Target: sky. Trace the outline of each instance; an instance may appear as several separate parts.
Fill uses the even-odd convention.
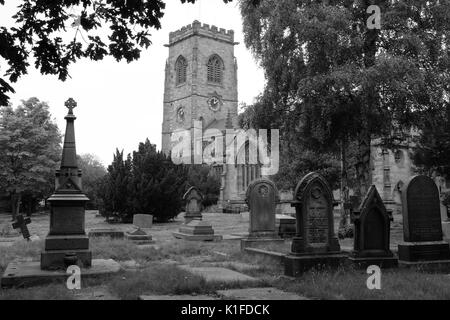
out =
[[[77,154],[94,153],[105,166],[111,163],[116,148],[123,149],[126,154],[136,150],[139,143],[148,138],[161,149],[161,129],[163,114],[164,70],[169,48],[163,46],[168,43],[169,33],[191,23],[195,20],[222,28],[235,30],[235,41],[240,43],[235,48],[235,54],[238,64],[238,102],[251,104],[256,96],[262,92],[265,80],[263,71],[245,46],[243,38],[241,17],[237,0],[225,5],[222,0],[201,0],[195,4],[183,4],[178,0],[166,0],[166,4],[160,30],[150,29],[152,45],[147,49],[142,50],[140,59],[129,64],[124,61],[118,62],[109,57],[101,61],[80,60],[70,66],[69,70],[70,78],[64,82],[59,81],[56,76],[42,75],[34,67],[32,62],[27,75],[21,77],[13,86],[16,92],[10,95],[13,106],[17,106],[21,100],[36,97],[48,103],[52,114],[62,133],[66,130],[64,116],[68,113],[63,103],[70,97],[74,98],[79,106],[73,111],[77,117],[75,124],[77,150]],[[7,0],[5,6],[0,6],[0,20],[7,25],[15,11],[15,7],[20,1]],[[5,64],[1,65],[0,73],[4,72]],[[74,28],[68,31],[69,35],[76,32]]]

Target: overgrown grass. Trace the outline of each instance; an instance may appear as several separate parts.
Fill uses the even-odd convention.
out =
[[[40,240],[28,242],[20,240],[14,243],[10,246],[4,247],[0,247],[0,272],[3,273],[9,263],[13,260],[17,258],[28,258],[34,260],[39,260],[40,256],[40,252],[44,249],[44,241]]]
[[[363,270],[358,270],[342,267],[336,270],[312,270],[307,272],[297,279],[293,280],[289,278],[283,277],[272,284],[282,290],[294,292],[307,297],[320,299],[373,300],[402,300],[407,299],[430,300],[446,300],[450,299],[450,283],[447,275],[426,273],[411,269],[402,269],[382,270],[381,281],[381,290],[368,290],[366,283],[369,275]]]

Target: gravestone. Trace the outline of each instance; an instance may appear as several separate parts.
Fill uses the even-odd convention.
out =
[[[222,237],[214,234],[214,230],[211,223],[202,220],[200,208],[203,197],[198,188],[194,187],[190,187],[183,197],[186,201],[186,205],[185,224],[180,227],[178,232],[173,233],[174,238],[192,241],[214,241],[221,240]]]
[[[109,237],[112,239],[122,239],[124,236],[124,232],[115,228],[93,228],[89,230],[88,235],[90,238],[97,237]]]
[[[351,220],[354,224],[355,229],[354,240],[354,249],[350,255],[349,260],[358,266],[365,268],[370,265],[377,265],[384,268],[397,266],[398,262],[394,256],[390,249],[390,223],[393,219],[391,212],[387,210],[375,186],[372,184],[366,195],[358,209],[352,212]]]
[[[249,208],[249,237],[241,240],[241,248],[243,249],[247,247],[258,245],[264,245],[276,242],[281,243],[285,241],[279,237],[275,227],[276,217],[276,204],[279,199],[278,191],[274,183],[270,180],[264,178],[255,180],[248,186],[245,200]]]
[[[146,244],[153,243],[152,236],[144,230],[152,227],[153,219],[153,215],[141,214],[135,214],[133,217],[133,224],[135,227],[135,229],[131,231],[127,231],[125,234],[125,238],[137,244]]]
[[[292,241],[291,252],[285,258],[285,274],[291,276],[298,276],[303,272],[313,267],[319,267],[324,265],[333,266],[337,266],[345,260],[346,256],[341,252],[339,243],[334,231],[333,207],[338,203],[334,201],[331,189],[325,178],[316,172],[313,172],[308,174],[297,184],[292,205],[296,210],[296,234]]]
[[[184,216],[186,224],[195,219],[198,220],[202,220],[201,208],[202,206],[203,196],[198,188],[192,185],[186,192],[183,196],[183,200],[185,201],[185,214]]]
[[[151,228],[153,224],[153,215],[147,214],[134,214],[133,217],[133,225],[137,227],[138,228],[144,229]]]
[[[424,262],[437,263],[450,259],[450,248],[448,243],[443,240],[442,225],[441,221],[439,191],[434,181],[429,177],[422,175],[413,176],[403,187],[402,192],[402,204],[403,222],[404,242],[398,245],[399,262],[403,265],[410,265]]]

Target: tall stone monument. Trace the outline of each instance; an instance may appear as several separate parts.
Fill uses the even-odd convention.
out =
[[[328,183],[324,177],[316,172],[313,172],[308,174],[297,184],[292,205],[296,210],[296,234],[292,241],[291,252],[285,256],[285,274],[291,276],[298,276],[303,272],[313,267],[318,267],[322,265],[332,266],[336,266],[345,260],[346,256],[341,252],[339,243],[334,231],[333,207],[336,203],[333,199],[332,191]]]
[[[77,164],[75,137],[74,122],[76,118],[72,111],[78,104],[71,98],[66,101],[65,105],[69,111],[65,118],[67,122],[61,161],[60,169],[56,170],[55,179],[55,191],[48,200],[51,206],[50,217],[50,229],[45,241],[45,250],[41,254],[41,269],[60,269],[67,268],[67,264],[78,264],[83,267],[91,267],[92,255],[89,249],[89,239],[85,232],[85,205],[88,199],[82,190],[82,174]]]
[[[76,102],[70,98],[65,104],[69,111],[65,118],[67,122],[60,168],[55,175],[55,191],[48,200],[50,204],[50,229],[45,241],[45,247],[41,255],[41,261],[13,261],[8,264],[1,279],[1,287],[28,286],[39,285],[56,281],[67,282],[67,267],[75,265],[81,268],[82,277],[86,278],[119,272],[121,268],[120,264],[111,259],[92,259],[92,255],[89,249],[89,239],[85,232],[85,204],[89,200],[82,191],[81,172],[77,165],[74,128],[75,117],[72,109],[76,107]]]
[[[442,224],[441,220],[439,192],[435,182],[429,177],[422,175],[413,176],[403,187],[402,192],[402,208],[403,220],[404,242],[398,245],[399,264],[408,265],[426,262],[431,263],[435,262],[439,264],[446,260],[450,264],[450,248],[447,242],[443,241]]]
[[[276,220],[276,203],[279,199],[278,191],[274,183],[270,180],[262,178],[253,181],[248,187],[246,193],[246,202],[249,208],[249,216],[250,220],[249,229],[249,237],[241,240],[241,248],[243,249],[250,246],[273,243],[274,242],[285,242],[278,235],[275,228]]]
[[[375,186],[373,184],[369,189],[359,208],[351,213],[351,220],[354,224],[355,228],[354,239],[354,249],[349,256],[349,260],[358,266],[365,268],[370,265],[377,265],[384,268],[397,266],[397,261],[390,249],[390,223],[393,219],[391,212],[387,210]]]

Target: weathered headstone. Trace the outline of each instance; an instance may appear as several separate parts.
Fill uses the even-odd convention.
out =
[[[203,196],[198,188],[192,185],[186,192],[183,197],[183,199],[185,202],[185,214],[184,216],[186,224],[195,219],[198,220],[202,220],[201,207],[202,206]]]
[[[352,211],[351,219],[355,226],[354,243],[354,248],[349,257],[350,261],[361,267],[366,267],[370,265],[378,265],[381,267],[392,267],[397,266],[398,262],[394,256],[390,249],[390,222],[393,220],[392,213],[387,210],[375,186],[372,184],[358,210]]]
[[[241,248],[257,245],[264,245],[273,242],[283,242],[284,240],[279,238],[275,228],[276,212],[276,204],[279,199],[278,191],[274,183],[270,180],[262,178],[253,181],[247,188],[245,200],[249,208],[249,215],[250,219],[249,230],[249,235],[247,239],[241,239]]]
[[[294,194],[293,205],[296,210],[296,234],[292,242],[291,251],[285,258],[285,274],[291,276],[296,276],[311,268],[323,265],[336,266],[340,264],[346,257],[340,250],[340,246],[334,231],[333,207],[336,203],[333,198],[333,194],[329,185],[325,178],[317,173],[313,172],[306,175],[297,185]]]
[[[441,221],[439,191],[434,181],[429,177],[422,175],[412,177],[403,187],[402,192],[402,206],[403,220],[404,242],[398,245],[399,262],[404,265],[413,264],[420,262],[427,262],[435,261],[439,263],[445,260],[450,260],[450,248],[448,243],[443,240],[442,226]]]
[[[214,230],[211,223],[202,220],[201,210],[201,201],[204,197],[196,187],[190,187],[183,197],[186,201],[186,205],[185,224],[180,227],[178,232],[174,232],[173,234],[175,238],[193,241],[210,241],[221,240],[222,237],[214,234]]]
[[[143,214],[135,214],[133,217],[133,224],[136,228],[132,231],[125,232],[125,238],[137,244],[147,244],[153,242],[151,235],[147,233],[145,229],[148,229],[152,227],[153,219],[153,215]]]
[[[31,223],[31,219],[29,218],[24,218],[23,215],[19,214],[18,216],[17,214],[16,220],[12,225],[14,229],[20,229],[22,235],[25,240],[30,241],[30,234],[28,229],[27,224]]]
[[[133,225],[137,227],[137,228],[146,229],[151,228],[153,224],[153,215],[147,214],[134,214],[133,217]]]

